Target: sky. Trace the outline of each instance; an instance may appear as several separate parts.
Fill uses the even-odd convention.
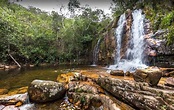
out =
[[[25,7],[32,6],[39,8],[42,10],[46,11],[47,12],[55,11],[59,12],[61,11],[59,11],[61,6],[65,6],[64,10],[63,8],[63,13],[66,14],[68,13],[67,5],[68,5],[69,0],[21,0],[23,1],[18,0],[21,2],[15,2]],[[81,6],[85,6],[86,4],[93,9],[97,8],[102,9],[105,13],[106,14],[108,13],[109,14],[111,13],[111,9],[110,11],[109,9],[111,5],[112,0],[79,0],[79,1],[81,5]]]

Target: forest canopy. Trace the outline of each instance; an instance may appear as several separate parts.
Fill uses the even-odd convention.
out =
[[[43,63],[53,63],[57,62],[61,63],[66,62],[75,61],[84,56],[88,56],[92,47],[92,41],[97,38],[98,31],[102,29],[109,21],[110,23],[110,18],[105,16],[102,10],[96,9],[98,10],[93,10],[88,7],[83,7],[82,14],[80,15],[76,15],[72,18],[66,18],[65,16],[58,13],[54,11],[50,14],[46,13],[35,7],[31,7],[27,9],[19,5],[11,3],[10,4],[2,1],[4,5],[1,5],[0,10],[1,14],[0,15],[0,54],[1,54],[0,58],[0,62],[10,62],[11,58],[7,55],[11,54],[17,61],[25,63],[32,63],[36,64]],[[68,5],[73,9],[74,9],[73,5]]]

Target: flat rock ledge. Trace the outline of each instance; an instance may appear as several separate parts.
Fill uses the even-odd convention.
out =
[[[159,110],[163,109],[168,110],[174,110],[174,89],[163,86],[155,87],[150,87],[148,83],[138,82],[127,80],[118,79],[106,76],[103,76],[101,74],[97,81],[98,86],[99,85],[107,91],[111,93],[112,95],[126,103],[137,109],[141,109],[152,110],[152,109]]]
[[[101,109],[103,106],[105,110],[123,109],[127,109],[132,110],[130,109],[149,110],[174,110],[174,88],[163,84],[158,84],[154,86],[149,85],[149,82],[137,82],[133,80],[122,78],[113,77],[112,75],[100,74],[100,75],[96,73],[91,74],[79,73],[78,75],[74,73],[74,76],[70,78],[70,82],[68,84],[68,90],[67,94],[70,101],[72,104],[76,105],[82,109],[93,109],[90,107],[93,107],[96,109]],[[121,101],[122,104],[116,104],[118,103],[113,100],[113,98],[117,100]],[[107,91],[112,96],[110,97],[107,93],[106,95]],[[123,104],[125,104],[125,106],[119,106]],[[103,100],[103,99],[107,99],[108,101]],[[94,104],[94,106],[91,106],[91,104]],[[91,77],[93,76],[98,76],[96,77]],[[94,107],[96,107],[97,104],[97,108]]]
[[[79,73],[75,72],[72,75],[72,73],[65,74],[67,75],[61,75],[57,77],[59,78],[62,83],[65,82],[67,83],[67,89],[68,87],[67,95],[70,103],[72,103],[77,110],[134,110],[132,107],[122,102],[121,102],[111,95],[101,88],[96,82],[99,77],[99,75],[94,73],[88,72],[83,72]],[[69,77],[70,74],[73,76]],[[65,80],[62,80],[63,79]]]
[[[35,110],[34,104],[27,104],[29,103],[28,101],[28,97],[27,93],[23,93],[25,94],[18,94],[9,96],[5,96],[5,95],[0,97],[0,110]]]
[[[74,105],[80,110],[120,110],[122,109],[121,106],[116,103],[112,98],[105,94],[103,89],[99,86],[93,82],[83,81],[72,81],[74,82],[70,82],[68,86],[69,86],[69,89],[67,93],[68,97],[70,101]],[[131,110],[131,107],[129,107],[130,109]]]

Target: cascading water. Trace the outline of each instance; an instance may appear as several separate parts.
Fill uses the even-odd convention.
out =
[[[115,34],[116,32],[116,39],[117,45],[116,54],[114,60],[115,64],[119,62],[120,60],[120,55],[121,45],[121,41],[123,33],[124,25],[125,27],[126,19],[125,14],[122,14],[119,19],[118,24],[116,30]]]
[[[101,39],[98,39],[97,43],[94,48],[93,53],[93,62],[92,66],[96,66],[98,61],[99,48]]]
[[[124,15],[124,14],[121,16],[118,22],[118,26],[119,25],[116,30],[117,47],[116,51],[117,50],[116,60],[115,64],[110,66],[109,69],[114,69],[112,70],[118,69],[126,71],[133,71],[137,68],[144,68],[147,66],[142,62],[143,60],[143,54],[144,48],[143,50],[144,42],[144,25],[143,27],[144,23],[145,15],[142,14],[142,10],[134,10],[132,13],[133,20],[131,28],[131,40],[129,42],[129,46],[126,51],[127,57],[126,59],[121,59],[120,56],[120,48],[122,44],[121,45],[121,40],[123,36],[122,31],[123,33],[123,26],[122,26],[124,22],[122,20]],[[121,21],[123,22],[121,23],[120,23]]]
[[[145,15],[142,15],[142,11],[140,10],[136,10],[132,13],[133,19],[132,28],[131,32],[132,30],[131,36],[132,34],[132,38],[130,42],[130,45],[132,45],[131,48],[128,49],[127,54],[130,58],[130,60],[135,61],[135,63],[139,64],[143,64],[142,61],[143,57],[143,53],[144,49],[143,50],[144,42],[144,25],[143,27],[144,23]]]

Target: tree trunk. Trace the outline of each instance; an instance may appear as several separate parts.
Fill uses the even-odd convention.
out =
[[[10,53],[9,55],[18,66],[20,69],[21,67],[21,66],[14,58]]]

